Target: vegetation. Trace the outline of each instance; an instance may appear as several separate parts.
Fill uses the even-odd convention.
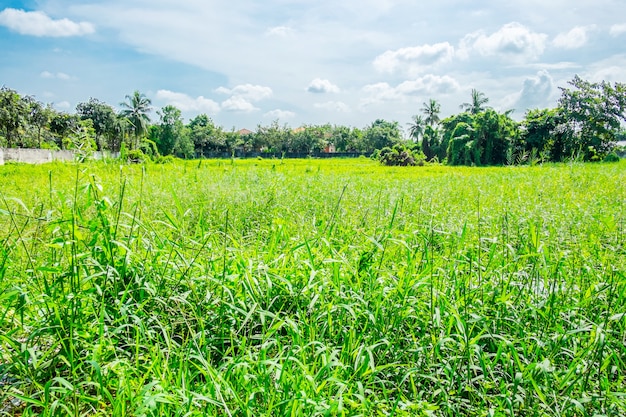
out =
[[[529,416],[618,416],[626,414],[626,272],[625,163],[544,165],[540,167],[470,168],[430,165],[417,170],[384,167],[370,160],[250,160],[175,161],[165,165],[49,164],[41,166],[7,165],[0,167],[0,415],[43,416],[71,415],[180,416],[227,415],[233,416],[336,415],[456,416],[460,415]]]
[[[307,155],[323,152],[348,152],[370,155],[377,151],[397,145],[409,149],[418,144],[427,161],[447,162],[452,165],[500,165],[532,161],[555,162],[570,160],[601,161],[614,150],[618,140],[624,136],[623,123],[626,119],[626,84],[605,82],[593,83],[576,76],[569,84],[571,88],[561,88],[562,93],[556,109],[529,109],[520,123],[512,119],[511,111],[499,112],[487,106],[489,99],[480,91],[472,89],[470,102],[461,104],[462,112],[441,120],[441,106],[434,98],[424,102],[419,114],[414,116],[408,126],[408,138],[404,138],[398,122],[379,119],[362,129],[344,126],[318,125],[304,126],[294,129],[275,121],[268,126],[257,126],[256,132],[226,131],[203,113],[185,124],[178,108],[169,105],[157,111],[159,121],[152,123],[149,116],[152,110],[150,99],[138,91],[127,96],[118,113],[112,107],[93,98],[85,103],[79,103],[73,115],[62,113],[5,87],[0,90],[0,147],[85,148],[119,152],[123,143],[128,150],[139,151],[153,158],[170,155],[185,158],[204,157],[213,155],[230,156],[235,153],[265,153],[269,155],[292,153]]]

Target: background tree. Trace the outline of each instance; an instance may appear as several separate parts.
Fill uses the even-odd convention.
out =
[[[423,103],[422,112],[425,116],[424,121],[428,126],[432,126],[438,124],[440,120],[439,115],[441,111],[441,106],[437,101],[430,98],[428,102]]]
[[[28,115],[28,105],[27,100],[23,99],[16,91],[5,87],[0,88],[0,127],[4,135],[7,147],[12,147],[16,145],[19,140],[19,131],[26,123]]]
[[[565,133],[558,128],[563,125],[562,113],[557,109],[533,109],[527,111],[521,125],[520,141],[516,143],[513,152],[518,159],[524,159],[533,153],[540,156],[544,161],[560,161],[565,157],[566,147]]]
[[[376,119],[363,133],[363,140],[359,143],[360,151],[366,153],[372,153],[376,150],[382,149],[386,147],[391,147],[401,141],[401,136],[398,122],[391,122],[380,119]]]
[[[304,128],[293,132],[289,149],[290,151],[300,153],[320,152],[325,146],[327,142],[327,139],[331,137],[330,126],[328,125],[324,125],[322,126],[304,126]]]
[[[126,101],[119,104],[122,108],[120,114],[126,118],[130,123],[135,141],[131,145],[132,148],[138,148],[140,144],[140,139],[146,134],[150,121],[149,114],[152,109],[151,106],[151,100],[149,99],[143,94],[136,90],[132,95],[126,95]]]
[[[271,153],[288,151],[288,145],[291,141],[291,137],[293,134],[292,129],[285,125],[280,126],[278,120],[274,120],[269,126],[258,125],[256,133],[254,135],[254,149],[260,151],[271,152]]]
[[[66,139],[80,127],[80,119],[75,115],[62,112],[59,112],[54,114],[50,122],[49,128],[54,137],[56,146],[62,149],[66,149],[67,141]]]
[[[491,108],[475,114],[468,112],[449,119],[444,122],[444,136],[449,136],[449,144],[447,150],[448,163],[452,165],[500,165],[506,162],[512,145],[519,139],[519,125],[506,113],[500,114]]]
[[[107,149],[114,152],[119,151],[119,141],[116,137],[118,133],[116,129],[116,115],[114,109],[109,105],[91,97],[88,102],[79,103],[76,107],[76,114],[83,120],[91,119],[95,135],[95,139],[97,150]]]
[[[216,151],[219,152],[224,152],[229,150],[229,145],[227,142],[227,136],[221,127],[215,125],[212,119],[205,114],[200,114],[190,121],[188,125],[190,139],[193,144],[195,154],[202,157],[205,157],[206,152]]]
[[[35,132],[35,141],[37,149],[42,147],[43,133],[47,130],[50,122],[55,112],[53,108],[49,105],[43,105],[42,103],[33,100],[30,104],[28,115],[28,121]]]
[[[568,83],[574,88],[561,88],[562,94],[558,104],[558,109],[562,114],[563,120],[568,126],[560,130],[568,130],[572,132],[570,148],[578,148],[577,152],[581,152],[586,160],[599,159],[609,152],[615,144],[617,135],[623,121],[626,121],[626,84],[620,83],[611,84],[607,82],[594,83],[584,80],[578,76]]]
[[[471,102],[461,104],[460,107],[463,110],[472,114],[477,114],[487,109],[485,106],[489,101],[485,94],[475,89],[471,89]]]
[[[182,135],[183,131],[182,113],[179,109],[172,105],[166,105],[160,110],[156,112],[160,118],[159,123],[151,128],[151,133],[150,137],[156,144],[158,150],[161,155],[169,155],[173,154],[175,148]]]
[[[408,122],[409,130],[408,132],[411,139],[412,138],[415,142],[419,142],[420,139],[423,134],[425,129],[426,123],[424,119],[421,115],[412,115],[412,120],[409,124]]]

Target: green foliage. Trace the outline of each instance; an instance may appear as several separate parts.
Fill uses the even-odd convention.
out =
[[[443,137],[448,138],[447,159],[450,165],[474,165],[478,166],[491,165],[503,165],[511,160],[511,148],[519,136],[518,124],[510,118],[508,114],[500,114],[491,108],[475,114],[467,113],[445,120],[443,124],[444,130]]]
[[[109,105],[91,97],[88,102],[79,103],[76,108],[76,115],[83,120],[91,119],[94,130],[97,149],[99,151],[106,149],[113,151],[118,151],[121,143],[121,138],[116,128],[116,121],[117,117],[113,108]]]
[[[406,146],[401,144],[396,144],[391,148],[387,147],[375,152],[372,156],[372,158],[377,160],[382,164],[388,166],[414,166],[418,165],[420,166],[424,165],[426,157],[420,150],[413,150]]]
[[[170,164],[176,161],[176,159],[173,155],[169,155],[163,156],[164,155],[160,155],[155,158],[154,157],[152,161],[156,164]]]
[[[160,155],[171,155],[181,139],[184,128],[181,111],[173,105],[167,105],[157,112],[160,118],[159,124],[152,126],[150,132],[150,136],[155,143]]]
[[[28,102],[15,91],[3,86],[0,90],[0,128],[3,134],[5,142],[2,146],[12,147],[16,144],[19,134],[19,130],[26,122],[28,111]]]
[[[147,162],[151,160],[149,156],[145,154],[142,150],[138,149],[132,149],[126,152],[125,151],[126,157],[126,161],[130,163],[142,163]]]
[[[64,149],[73,150],[78,161],[83,162],[91,157],[96,148],[95,132],[90,118],[82,121],[79,121],[77,126],[74,126],[72,131],[68,136],[63,139],[63,145]]]
[[[237,146],[239,138],[225,133],[222,128],[215,125],[212,119],[205,114],[201,114],[192,119],[188,125],[189,133],[189,139],[193,145],[195,154],[200,157],[205,157],[206,152],[216,151],[227,152],[231,151]]]
[[[609,153],[603,158],[603,162],[615,163],[620,161],[620,158],[615,151],[613,151]]]
[[[305,126],[293,132],[290,138],[289,149],[290,152],[307,153],[318,152],[324,149],[332,135],[330,125],[324,125],[322,126]]]
[[[390,122],[380,119],[378,119],[369,127],[363,132],[363,137],[358,150],[365,153],[373,153],[375,150],[393,146],[401,141],[400,129],[397,122]]]
[[[573,88],[561,88],[562,94],[559,103],[559,109],[562,113],[564,128],[571,132],[569,149],[583,151],[585,160],[595,160],[600,159],[610,151],[621,128],[621,123],[626,120],[626,84],[620,83],[611,84],[607,82],[593,83],[576,76],[569,83]]]
[[[475,115],[485,111],[490,108],[485,106],[489,101],[485,94],[475,89],[471,89],[471,102],[461,104],[460,108],[469,113]]]
[[[133,95],[126,95],[126,101],[119,104],[122,108],[120,115],[124,117],[128,122],[133,133],[134,140],[131,144],[131,148],[137,148],[140,146],[141,140],[148,130],[148,128],[150,121],[149,114],[152,109],[151,106],[151,100],[147,98],[144,94],[138,91],[134,91]]]

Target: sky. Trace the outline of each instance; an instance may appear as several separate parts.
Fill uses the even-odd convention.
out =
[[[428,3],[411,0],[176,0],[52,0],[22,1],[0,0],[0,84],[72,114],[77,104],[93,97],[116,107],[137,89],[153,101],[152,121],[158,121],[158,109],[171,104],[181,109],[185,122],[203,112],[226,129],[254,128],[274,122],[295,126],[329,123],[363,128],[379,118],[398,122],[405,130],[413,115],[420,114],[423,103],[432,98],[440,103],[443,117],[460,112],[460,104],[470,101],[471,89],[477,89],[489,97],[489,105],[499,111],[514,110],[513,116],[521,120],[527,109],[555,107],[562,88],[576,75],[591,81],[626,82],[626,0],[519,0],[511,3],[500,0],[440,0]]]

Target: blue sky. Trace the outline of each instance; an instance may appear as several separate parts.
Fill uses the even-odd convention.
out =
[[[186,120],[204,112],[225,129],[253,128],[276,121],[292,125],[332,123],[362,127],[379,118],[397,121],[404,127],[429,98],[440,101],[444,116],[459,112],[459,105],[468,101],[472,87],[487,94],[490,105],[499,110],[515,109],[514,116],[521,118],[527,108],[555,106],[560,90],[576,74],[587,79],[626,82],[626,3],[622,0],[521,0],[517,2],[445,0],[427,3],[408,0],[270,0],[262,1],[172,0],[62,0],[0,1],[0,84],[72,113],[76,104],[95,97],[117,108],[126,95],[138,89],[152,100],[155,109],[151,116],[156,121],[158,108],[172,103],[181,109]]]

